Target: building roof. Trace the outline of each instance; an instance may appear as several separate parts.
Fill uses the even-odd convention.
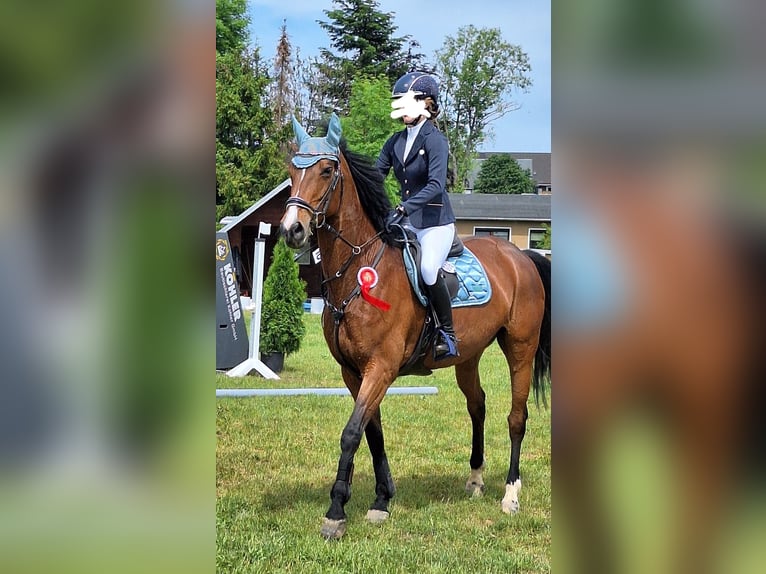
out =
[[[290,178],[287,178],[275,188],[233,219],[227,220],[227,224],[218,231],[227,232],[236,226],[250,215],[259,209],[260,207],[268,202],[286,188],[290,186],[291,182]]]
[[[551,195],[523,194],[450,194],[450,199],[456,219],[535,221],[551,221]]]
[[[512,152],[508,154],[516,160],[528,159],[532,161],[532,179],[539,184],[551,184],[551,152],[544,153],[538,152]]]

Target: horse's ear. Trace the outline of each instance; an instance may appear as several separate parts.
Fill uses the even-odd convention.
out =
[[[292,119],[292,123],[294,134],[295,134],[298,146],[302,145],[302,143],[310,137],[303,127],[300,124],[297,120],[293,114]]]
[[[329,144],[334,148],[338,148],[340,141],[342,133],[342,128],[339,117],[333,112],[330,118],[326,139]]]

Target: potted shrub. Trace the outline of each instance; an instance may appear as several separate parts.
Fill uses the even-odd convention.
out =
[[[281,238],[274,248],[272,261],[264,280],[260,340],[261,360],[275,372],[281,372],[285,356],[298,350],[305,332],[303,303],[306,299],[305,284],[299,277],[299,266],[294,260],[293,253]]]

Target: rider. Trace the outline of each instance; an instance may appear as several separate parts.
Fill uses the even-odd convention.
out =
[[[391,118],[401,118],[406,128],[390,137],[384,145],[377,161],[377,166],[385,178],[392,166],[401,189],[401,202],[388,216],[387,227],[400,221],[415,232],[421,246],[421,272],[437,322],[437,336],[434,346],[434,358],[438,360],[458,355],[457,341],[453,326],[451,300],[447,286],[440,270],[447,258],[455,232],[455,219],[446,188],[448,157],[448,140],[436,127],[435,120],[438,114],[438,81],[432,76],[423,72],[409,72],[394,83]]]

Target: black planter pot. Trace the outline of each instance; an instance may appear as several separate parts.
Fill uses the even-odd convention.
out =
[[[280,352],[271,352],[269,353],[261,353],[261,361],[275,373],[278,373],[282,371],[284,366],[284,353]]]

